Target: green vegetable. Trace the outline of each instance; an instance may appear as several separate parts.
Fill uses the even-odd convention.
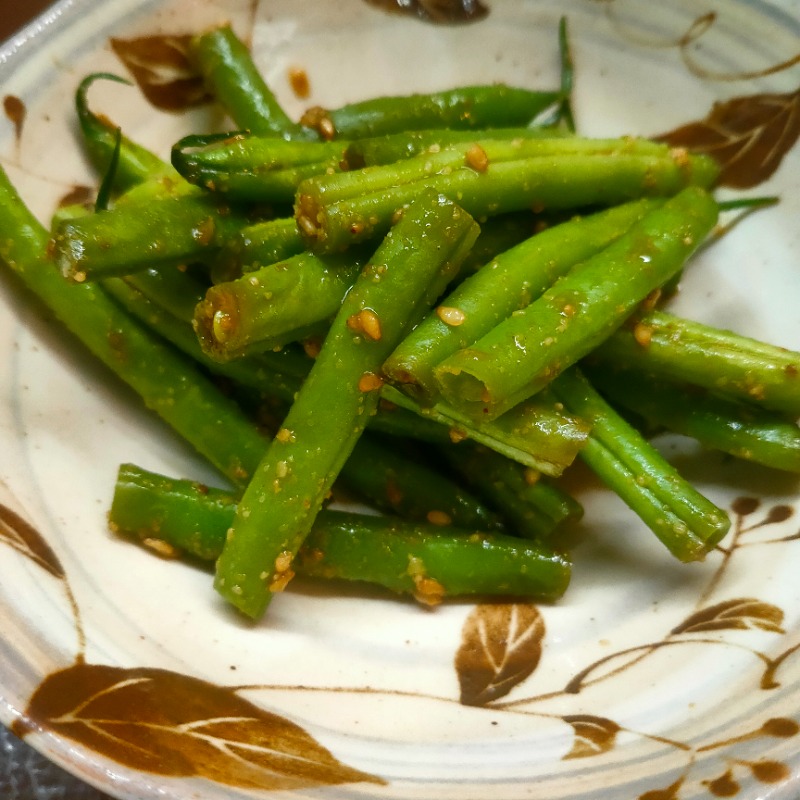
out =
[[[55,231],[54,240],[56,262],[64,275],[78,282],[88,281],[125,274],[150,267],[175,266],[211,258],[228,235],[244,226],[244,216],[217,202],[208,193],[177,178],[164,177],[151,179],[126,192],[113,209],[63,222]]]
[[[227,237],[211,266],[210,272],[213,283],[220,283],[238,278],[243,274],[254,271],[302,253],[306,246],[301,236],[294,218],[279,218],[249,225]]]
[[[343,161],[349,170],[358,169],[368,166],[384,165],[425,153],[433,154],[456,145],[470,145],[486,140],[502,140],[563,138],[567,134],[551,127],[546,128],[515,127],[484,129],[480,131],[445,129],[410,130],[360,139],[348,143],[345,149]]]
[[[404,131],[443,128],[476,130],[478,129],[528,125],[542,112],[559,100],[561,93],[550,91],[534,91],[497,84],[490,86],[472,86],[426,94],[375,98],[347,105],[335,110],[311,109],[301,118],[302,123],[317,130],[325,139],[337,138],[352,139],[370,137]]]
[[[618,238],[636,221],[658,205],[660,201],[642,200],[627,204],[548,228],[498,256],[460,284],[398,347],[384,365],[384,373],[393,381],[402,385],[414,395],[430,399],[439,395],[433,372],[436,366],[459,350],[470,346],[507,318],[528,306],[574,265],[592,256]]]
[[[494,418],[539,391],[566,368],[590,352],[613,333],[646,297],[679,271],[717,221],[717,206],[712,197],[698,187],[690,187],[648,213],[606,248],[571,269],[536,300],[508,317],[479,340],[443,360],[433,371],[440,391],[446,401],[472,415]]]
[[[370,426],[379,431],[439,444],[450,441],[451,436],[479,441],[521,463],[551,475],[560,474],[573,460],[586,439],[588,427],[580,421],[554,408],[554,402],[539,398],[516,409],[499,420],[474,422],[443,406],[426,409],[385,383],[380,390],[383,401],[376,416],[370,418]],[[146,270],[122,279],[107,279],[102,283],[135,315],[180,349],[212,371],[286,402],[291,402],[310,369],[311,360],[287,347],[278,353],[266,352],[222,363],[209,358],[202,351],[188,324],[193,316],[187,309],[197,292],[197,282],[184,272]]]
[[[255,352],[276,348],[316,333],[324,333],[326,326],[335,314],[364,264],[365,259],[351,254],[324,257],[303,253],[246,275],[237,280],[218,284],[209,288],[203,300],[198,304],[194,317],[195,329],[205,352],[217,360],[226,360]]]
[[[287,141],[270,137],[257,137],[239,133],[184,137],[174,145],[172,151],[172,165],[187,181],[241,202],[292,203],[298,183],[312,176],[340,169],[344,154],[344,144],[340,143]]]
[[[334,480],[378,404],[379,365],[449,281],[477,236],[477,225],[461,209],[433,192],[425,192],[390,232],[348,294],[335,319],[311,371],[243,497],[223,551],[217,563],[215,587],[231,603],[254,619],[262,614],[274,592],[282,590],[291,576],[291,561],[304,540]]]
[[[800,418],[800,353],[738,335],[733,332],[687,320],[662,311],[650,311],[637,318],[632,325],[621,328],[593,354],[593,358],[606,362],[623,364],[670,380],[684,382],[786,414],[795,419]]]
[[[298,126],[288,117],[265,82],[253,60],[249,50],[228,25],[222,25],[193,38],[191,44],[191,55],[207,86],[228,112],[238,127],[259,134],[290,138],[309,138],[309,133]]]
[[[432,512],[437,519],[446,513],[456,526],[494,529],[499,526],[498,517],[459,484],[393,445],[362,436],[355,445],[351,456],[342,468],[341,477],[349,490],[377,508],[411,519],[426,520]],[[142,283],[144,272],[131,279],[107,278],[102,287],[129,312],[150,328],[206,368],[243,386],[255,388],[262,393],[281,419],[301,385],[302,378],[283,374],[278,369],[291,369],[288,352],[264,354],[258,358],[238,359],[219,364],[203,354],[190,326],[145,297],[132,283]],[[370,416],[370,427],[398,436],[405,436],[438,443],[449,442],[448,433],[442,426],[401,409]],[[250,438],[260,441],[261,433],[253,424]],[[262,440],[262,456],[268,443]]]
[[[299,184],[294,214],[309,248],[317,252],[337,252],[353,244],[380,235],[403,208],[425,187],[431,187],[451,198],[477,218],[525,209],[562,210],[597,205],[613,205],[641,197],[675,194],[688,185],[710,186],[716,178],[719,168],[706,156],[675,158],[667,152],[628,153],[635,145],[625,142],[605,152],[600,144],[593,153],[589,144],[579,153],[576,138],[520,142],[519,147],[563,148],[563,153],[494,160],[492,155],[501,150],[507,155],[512,143],[485,141],[481,147],[488,161],[476,150],[478,169],[471,167],[466,157],[461,167],[454,164],[458,149],[410,158],[394,164],[311,178]]]
[[[630,508],[634,510],[676,558],[685,562],[702,560],[729,531],[730,521],[726,514],[691,486],[635,429],[622,419],[579,372],[573,369],[565,372],[553,382],[552,388],[567,409],[592,422],[590,438],[579,455],[606,485],[613,489]]]
[[[94,73],[83,79],[79,85],[75,99],[77,114],[86,153],[94,166],[102,174],[106,174],[114,152],[118,128],[107,118],[93,113],[88,104],[88,91],[97,80],[108,80],[128,85],[131,83],[125,79],[110,73]],[[115,170],[114,185],[118,191],[125,191],[147,179],[160,175],[174,175],[172,168],[148,150],[124,136],[121,141],[119,162]]]
[[[590,372],[593,382],[612,402],[641,416],[652,425],[695,438],[706,446],[726,452],[737,457],[777,469],[800,473],[800,427],[779,414],[767,411],[753,404],[725,399],[697,387],[676,385],[636,371],[604,368]]]
[[[578,521],[583,515],[583,508],[577,501],[537,472],[508,459],[482,446],[464,442],[455,447],[442,448],[441,452],[455,471],[463,477],[474,491],[501,510],[513,534],[538,541],[547,541],[561,525],[569,521]]]
[[[48,233],[29,212],[10,183],[4,171],[0,169],[0,260],[20,277],[23,281],[86,347],[141,396],[147,406],[160,415],[170,426],[235,483],[240,484],[248,478],[263,452],[263,441],[253,436],[253,427],[235,404],[221,393],[193,364],[133,320],[95,284],[67,284],[47,255]]]
[[[410,594],[425,604],[433,604],[447,597],[463,595],[496,595],[529,597],[552,602],[564,593],[570,578],[570,565],[566,558],[531,542],[497,534],[489,534],[408,522],[396,519],[322,510],[317,516],[311,531],[293,565],[300,575],[374,583],[395,592]],[[219,556],[236,510],[236,501],[230,494],[196,483],[168,478],[125,464],[120,469],[109,518],[114,530],[136,536],[159,552],[163,552],[163,543],[210,562]]]

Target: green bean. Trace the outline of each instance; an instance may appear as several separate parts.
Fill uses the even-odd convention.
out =
[[[751,404],[722,398],[697,387],[681,386],[635,371],[604,368],[590,371],[592,382],[615,404],[641,415],[650,424],[695,438],[704,445],[750,461],[781,470],[800,473],[800,427],[783,416]]]
[[[468,276],[478,271],[496,257],[526,240],[538,232],[545,230],[551,224],[548,218],[529,211],[520,211],[489,218],[481,222],[481,232],[472,249],[462,265],[462,270],[454,283],[458,283]]]
[[[574,267],[536,300],[510,316],[477,341],[443,360],[434,370],[439,389],[446,401],[473,415],[494,418],[539,391],[566,368],[590,352],[613,333],[646,297],[679,271],[717,221],[717,206],[712,197],[698,187],[690,187],[648,213],[606,248]]]
[[[537,541],[547,541],[561,525],[569,521],[578,521],[583,515],[583,509],[579,502],[535,471],[510,460],[487,448],[464,441],[455,447],[442,448],[441,451],[453,469],[464,478],[476,494],[483,497],[501,511],[514,534]]]
[[[542,112],[559,100],[561,93],[554,91],[535,91],[498,84],[490,86],[472,86],[432,93],[390,97],[385,96],[350,104],[334,110],[317,108],[309,109],[300,122],[316,130],[326,139],[335,138],[356,139],[410,130],[444,128],[476,130],[489,127],[493,128],[528,125]]]
[[[246,226],[239,231],[233,233],[226,239],[211,266],[210,273],[213,283],[219,283],[236,279],[249,272],[254,271],[299,254],[305,250],[305,244],[301,236],[294,218],[278,218]]]
[[[589,439],[579,455],[602,481],[615,491],[630,508],[634,510],[676,558],[685,562],[700,560],[723,538],[731,524],[726,514],[691,486],[635,429],[621,418],[576,369],[565,371],[551,386],[567,409],[591,421],[592,427]]]
[[[174,266],[210,258],[218,249],[224,239],[244,224],[244,216],[218,203],[204,191],[179,179],[165,178],[152,179],[132,189],[123,196],[113,209],[64,222],[55,232],[54,241],[56,262],[64,275],[77,282],[122,275],[151,267]]]
[[[424,449],[419,453],[406,453],[397,441],[369,433],[360,438],[342,473],[348,484],[370,499],[379,510],[407,519],[430,522],[441,527],[448,526],[487,531],[503,529],[502,518],[471,492],[426,462]],[[384,451],[405,455],[393,461],[383,457]],[[374,498],[380,498],[379,502],[374,502]]]
[[[240,410],[189,362],[133,320],[96,285],[67,283],[46,256],[48,233],[30,213],[10,183],[4,171],[0,168],[0,257],[87,348],[139,394],[147,405],[161,417],[234,483],[241,484],[258,462],[264,443],[253,435],[253,427]]]
[[[215,586],[224,598],[250,617],[261,616],[274,592],[282,590],[292,575],[290,563],[307,534],[332,483],[378,404],[379,366],[410,326],[416,323],[450,278],[477,235],[477,225],[459,208],[433,192],[425,192],[387,236],[344,300],[310,373],[242,499],[224,549],[218,561]]]
[[[474,422],[441,405],[427,410],[386,383],[380,390],[382,400],[378,414],[370,419],[370,425],[374,430],[393,435],[406,435],[422,441],[439,444],[451,441],[451,436],[479,441],[521,463],[552,475],[560,474],[573,460],[586,438],[588,428],[582,422],[560,412],[542,399],[524,405],[499,420]],[[243,385],[291,402],[310,369],[311,360],[287,347],[278,352],[266,352],[223,363],[212,360],[203,353],[188,325],[193,315],[186,312],[186,298],[195,296],[198,284],[183,272],[146,270],[124,278],[129,286],[116,289],[115,294],[129,310],[173,344],[212,371],[232,379]],[[168,317],[176,314],[185,323],[177,326]],[[102,284],[106,289],[117,283],[119,279],[108,279]],[[139,291],[130,295],[131,286]]]
[[[394,383],[407,384],[406,389],[416,396],[430,399],[439,395],[434,376],[434,367],[459,350],[470,346],[507,318],[526,307],[576,264],[592,256],[618,238],[647,212],[658,206],[659,200],[637,201],[548,228],[498,256],[460,284],[398,347],[384,365],[384,372]]]
[[[566,17],[562,17],[559,22],[559,46],[561,66],[561,99],[559,104],[558,115],[559,121],[568,132],[575,133],[576,127],[572,104],[574,77],[574,66],[568,34],[568,26]]]
[[[92,112],[88,104],[88,93],[91,86],[98,80],[108,80],[130,85],[130,81],[110,73],[94,73],[83,79],[79,85],[75,99],[77,114],[86,152],[93,165],[102,174],[106,173],[116,145],[117,127],[109,120]],[[122,137],[119,162],[115,170],[114,185],[117,190],[122,191],[129,189],[147,179],[160,175],[174,175],[172,168],[148,150],[132,141],[126,137]]]
[[[654,155],[584,154],[533,157],[489,164],[484,172],[467,167],[454,168],[406,183],[397,184],[398,171],[410,174],[409,164],[421,157],[416,157],[397,164],[309,179],[299,185],[294,214],[308,247],[316,252],[337,252],[353,244],[381,234],[396,216],[424,187],[431,187],[455,200],[471,214],[479,218],[522,209],[560,210],[598,205],[614,205],[641,197],[675,194],[688,184],[711,185],[719,171],[709,158],[691,158],[687,161]],[[355,180],[365,177],[369,193],[337,200],[332,195],[357,192]]]
[[[258,134],[292,138],[309,138],[309,133],[293,122],[284,111],[267,85],[253,61],[249,50],[228,25],[222,25],[191,39],[191,54],[209,89],[228,112],[238,127]]]
[[[462,486],[393,445],[369,436],[361,436],[340,474],[348,489],[376,508],[410,519],[420,520],[449,518],[455,526],[491,530],[501,527],[498,517]],[[299,390],[303,380],[276,370],[286,366],[286,353],[266,354],[259,358],[237,359],[220,364],[205,356],[190,326],[151,301],[135,288],[135,280],[143,277],[140,272],[134,279],[111,278],[103,282],[103,288],[130,313],[213,373],[224,376],[239,385],[256,389],[267,398],[271,406],[277,405],[281,418]],[[447,428],[403,409],[381,410],[368,420],[370,428],[395,436],[402,436],[439,444],[450,441]],[[259,436],[254,427],[253,437]]]
[[[593,353],[592,358],[604,362],[619,363],[670,380],[688,383],[775,411],[787,414],[795,419],[800,418],[800,353],[742,336],[735,333],[681,318],[666,312],[653,310],[641,315],[632,325],[621,328]]]
[[[414,595],[421,603],[432,604],[450,596],[490,594],[527,597],[553,601],[563,594],[570,579],[570,565],[567,559],[535,544],[499,534],[488,534],[323,509],[317,516],[310,533],[294,564],[299,574],[312,577],[370,582],[395,592]],[[158,553],[174,554],[174,548],[206,561],[214,561],[220,554],[236,510],[235,497],[220,490],[188,481],[171,479],[128,465],[121,465],[109,518],[113,530],[137,537]]]
[[[329,203],[357,198],[363,195],[392,188],[404,183],[411,183],[464,168],[479,174],[488,172],[490,167],[505,163],[522,161],[532,158],[545,158],[562,156],[642,156],[670,158],[670,151],[667,146],[644,139],[630,137],[603,139],[572,137],[550,137],[495,139],[481,136],[456,143],[393,162],[354,170],[330,173],[308,181],[303,188]],[[686,162],[683,166],[688,167],[692,162]]]
[[[202,136],[187,136],[174,145],[172,151],[172,165],[188,182],[242,202],[273,203],[292,203],[298,183],[307,178],[340,169],[344,153],[344,144],[323,142],[299,142],[236,133]]]
[[[319,257],[308,252],[246,274],[237,280],[218,284],[209,288],[204,298],[197,306],[194,317],[195,329],[205,352],[216,360],[226,360],[281,347],[286,343],[324,332],[364,264],[364,259],[352,255]]]
[[[379,136],[358,139],[347,144],[344,153],[343,161],[349,170],[358,169],[368,166],[386,165],[401,160],[426,153],[432,154],[455,145],[472,144],[487,140],[543,139],[564,137],[568,134],[551,127],[545,128],[513,127],[507,128],[483,129],[479,131],[446,129],[410,130]]]
[[[570,465],[586,442],[590,426],[583,420],[565,412],[560,404],[545,391],[494,420],[473,420],[454,408],[440,402],[426,408],[388,383],[381,388],[381,397],[401,408],[413,411],[450,428],[453,442],[468,439],[480,443],[512,460],[550,476],[557,477]]]

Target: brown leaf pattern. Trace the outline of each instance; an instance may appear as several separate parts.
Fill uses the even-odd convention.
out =
[[[139,38],[127,39],[111,38],[111,47],[128,69],[148,101],[157,108],[169,111],[178,111],[208,102],[210,98],[201,75],[196,72],[187,57],[190,36],[149,36]]]
[[[381,784],[382,780],[344,765],[296,724],[258,707],[228,689],[195,678],[162,669],[140,668],[129,669],[79,663],[49,676],[34,693],[22,723],[17,723],[14,730],[19,736],[36,729],[44,729],[77,742],[106,757],[130,768],[173,777],[198,776],[224,785],[263,790],[287,790],[364,781]]]
[[[738,598],[722,602],[701,610],[693,614],[672,630],[671,634],[707,632],[725,630],[750,630],[757,629],[781,634],[785,632],[781,626],[783,621],[784,615],[781,609],[771,604],[752,598]]]
[[[648,791],[640,795],[637,800],[678,800],[679,796],[679,791],[684,781],[683,776],[669,786],[663,789],[659,789]]]
[[[467,619],[462,631],[462,643],[456,655],[455,663],[460,685],[460,702],[465,705],[482,706],[507,694],[534,671],[540,660],[545,632],[544,621],[537,607],[530,604],[481,604],[476,607]]]
[[[61,564],[53,551],[37,530],[10,508],[0,504],[0,541],[4,542],[37,564],[55,577],[61,579],[65,579],[65,573]]]
[[[606,718],[590,715],[570,715],[562,718],[565,722],[572,726],[575,735],[572,748],[568,754],[564,756],[563,760],[592,757],[612,750],[616,742],[616,736],[620,729],[618,724]]]
[[[778,168],[785,154],[789,152],[800,136],[800,90],[785,94],[765,94],[737,97],[722,103],[716,103],[705,120],[690,123],[655,138],[676,147],[684,147],[693,152],[709,154],[720,163],[722,170],[718,184],[740,189],[751,188],[768,179]]]
[[[485,18],[489,12],[488,8],[478,0],[365,0],[368,4],[379,7],[387,11],[412,15],[433,23],[451,23],[472,22]]]

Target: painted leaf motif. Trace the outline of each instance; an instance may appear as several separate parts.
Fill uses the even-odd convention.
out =
[[[778,633],[784,633],[782,626],[784,615],[781,609],[771,604],[752,598],[738,598],[720,603],[694,613],[678,626],[672,630],[672,634],[705,632],[723,630],[750,630],[757,629]]]
[[[196,72],[187,57],[190,36],[150,36],[128,39],[111,38],[111,47],[128,69],[144,95],[151,104],[157,108],[169,111],[178,111],[208,102],[210,98],[201,75]]]
[[[488,9],[478,0],[366,0],[369,4],[391,12],[409,14],[434,23],[447,23],[470,22],[482,19],[488,14]]]
[[[460,685],[460,702],[465,705],[482,706],[507,694],[534,671],[540,660],[545,629],[544,621],[537,607],[530,604],[483,604],[477,606],[467,619],[462,631],[462,643],[456,655],[455,665]]]
[[[606,718],[589,715],[570,715],[563,717],[564,721],[572,726],[575,735],[572,750],[562,758],[566,760],[571,759],[593,757],[612,750],[616,742],[616,736],[620,729],[618,724]]]
[[[695,153],[705,153],[715,158],[721,165],[720,185],[743,189],[753,187],[766,180],[776,171],[783,157],[794,145],[800,135],[800,90],[785,94],[763,94],[739,97],[714,105],[705,120],[690,123],[655,138],[677,147],[684,147]]]
[[[0,541],[4,542],[40,566],[56,578],[64,579],[65,573],[57,557],[40,533],[14,511],[0,503]]]
[[[679,796],[679,791],[684,782],[684,777],[682,777],[666,788],[648,791],[638,797],[638,800],[678,800]]]
[[[14,732],[20,735],[41,728],[73,740],[127,767],[172,777],[201,777],[224,785],[263,790],[292,790],[307,787],[365,781],[382,784],[382,780],[344,765],[296,724],[262,709],[228,689],[198,679],[165,670],[144,668],[127,669],[79,663],[49,676],[36,691],[29,704],[23,724],[16,724]]]

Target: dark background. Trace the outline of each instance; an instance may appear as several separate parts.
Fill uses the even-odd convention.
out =
[[[0,799],[5,800],[103,800],[105,796],[83,785],[46,761],[0,726]],[[50,0],[0,0],[0,41],[4,41],[50,5]]]
[[[0,0],[0,41],[4,40],[43,10],[50,4],[51,0]]]

